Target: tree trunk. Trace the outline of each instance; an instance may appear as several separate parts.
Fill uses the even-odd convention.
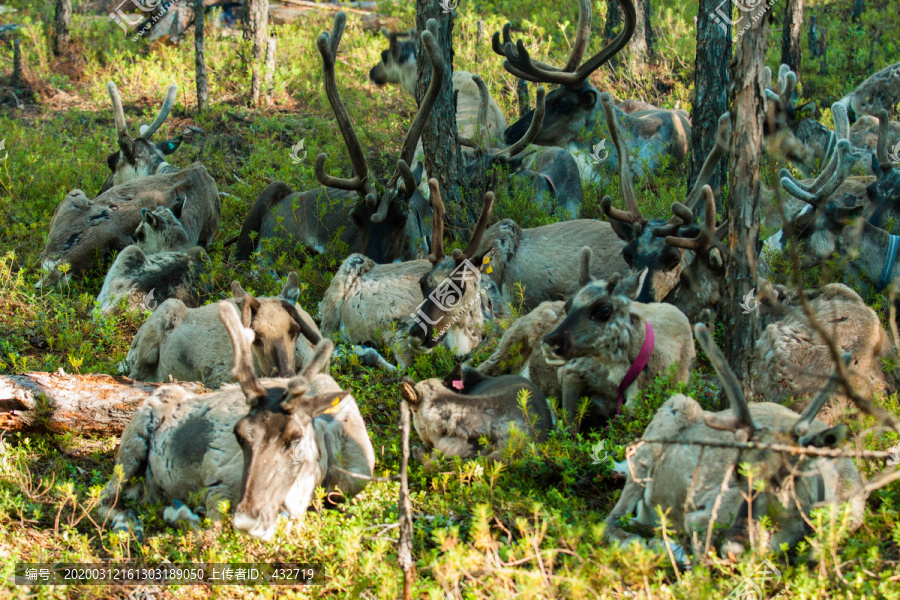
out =
[[[266,105],[270,104],[273,91],[274,83],[274,75],[276,60],[277,39],[271,36],[267,41],[265,57],[265,67],[264,88]]]
[[[399,531],[398,542],[398,558],[403,574],[403,600],[412,600],[412,586],[415,576],[415,562],[412,554],[413,546],[413,535],[412,506],[409,492],[408,475],[408,465],[410,450],[409,442],[410,430],[410,418],[409,409],[405,400],[401,400],[401,444],[402,448],[400,474],[400,492],[398,504]]]
[[[252,41],[253,46],[252,63],[251,98],[251,105],[256,107],[259,103],[261,81],[260,76],[260,64],[262,60],[267,38],[268,14],[268,0],[245,0],[245,20],[243,34],[245,40]]]
[[[619,0],[606,0],[607,13],[603,31],[604,41],[607,44],[613,40],[618,32],[622,23],[622,14],[620,9]],[[614,55],[608,62],[611,67],[615,67],[619,64],[618,55]],[[635,10],[640,10],[637,6]]]
[[[0,376],[0,430],[42,429],[60,433],[71,433],[110,436],[119,435],[130,421],[133,412],[161,383],[135,382],[127,378],[104,375],[65,375],[35,372],[23,375]],[[194,393],[209,391],[199,383],[183,383],[183,387]]]
[[[650,54],[651,44],[650,10],[650,0],[635,0],[636,22],[634,34],[628,44],[628,59],[633,70],[646,64]]]
[[[477,214],[479,197],[472,211],[464,205],[461,191],[466,183],[465,173],[458,141],[452,79],[452,62],[454,53],[452,45],[453,14],[443,12],[439,4],[431,0],[416,0],[416,26],[418,31],[424,31],[429,20],[434,19],[432,32],[442,52],[446,68],[446,73],[441,90],[424,128],[422,139],[428,176],[438,180],[450,228],[457,230],[453,232],[455,238],[463,231],[467,233],[473,228]],[[417,103],[421,104],[431,79],[431,66],[424,46],[420,39],[417,51]]]
[[[202,111],[208,107],[208,90],[207,73],[205,64],[204,43],[204,23],[203,0],[194,0],[194,7],[195,33],[195,70],[197,94],[198,112]]]
[[[759,239],[761,182],[760,177],[764,112],[764,71],[768,23],[763,13],[742,35],[731,64],[731,98],[733,131],[729,150],[728,249],[720,310],[725,331],[729,333],[725,340],[724,354],[739,379],[746,381],[755,341],[761,332],[759,317],[754,313],[745,315],[740,306],[741,299],[757,285],[757,243]]]
[[[699,174],[706,157],[714,147],[719,117],[726,112],[727,108],[728,61],[731,57],[732,37],[732,29],[729,23],[724,23],[724,28],[712,17],[723,0],[700,0],[697,25],[697,48],[695,62],[695,82],[691,116],[692,130],[688,189],[692,188]],[[725,161],[722,161],[714,172],[709,183],[713,190],[718,189],[725,181],[727,171]],[[726,0],[721,9],[727,14],[731,14],[731,0]]]
[[[53,48],[54,54],[58,56],[64,53],[71,41],[70,33],[72,16],[72,0],[56,0],[55,29],[55,34]]]
[[[803,0],[787,0],[782,36],[781,63],[789,65],[791,69],[800,79],[801,53],[800,37],[801,33],[803,12]]]

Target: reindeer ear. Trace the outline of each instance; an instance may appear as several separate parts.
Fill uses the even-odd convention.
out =
[[[582,288],[595,280],[591,273],[592,249],[588,246],[586,246],[581,249],[579,256],[579,283]]]
[[[289,273],[287,282],[280,292],[280,297],[295,305],[299,297],[300,292],[298,274],[294,271]]]
[[[340,391],[317,394],[313,396],[301,395],[292,395],[287,399],[281,402],[280,406],[285,411],[293,414],[298,412],[308,415],[311,419],[324,414],[330,414],[335,412],[340,409],[340,405],[342,401],[350,396],[350,391],[338,390]]]
[[[147,223],[151,228],[156,228],[157,224],[157,218],[155,214],[146,208],[141,209],[141,216],[143,221]]]
[[[236,300],[242,300],[247,293],[241,286],[237,280],[233,280],[231,285],[233,296]]]
[[[177,197],[176,200],[171,209],[172,212],[175,217],[180,220],[186,201],[186,197]]]
[[[642,288],[648,272],[648,268],[646,266],[642,271],[632,274],[626,278],[619,281],[617,286],[610,287],[608,284],[608,292],[612,293],[613,287],[617,287],[617,293],[625,296],[633,300],[637,298]],[[612,285],[612,277],[609,284]]]
[[[798,440],[798,444],[802,447],[834,448],[842,442],[846,433],[846,426],[841,424],[815,434],[805,435]]]
[[[163,141],[156,144],[157,148],[164,154],[162,155],[168,155],[174,152],[181,144],[183,139],[182,136],[178,136],[169,140]]]
[[[401,394],[404,400],[405,400],[412,405],[418,405],[419,401],[418,396],[415,390],[412,380],[407,377],[401,383]]]

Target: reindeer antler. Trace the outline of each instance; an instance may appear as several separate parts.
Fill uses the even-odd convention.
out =
[[[715,429],[735,431],[743,431],[748,439],[756,429],[748,404],[740,383],[721,352],[712,341],[710,334],[705,324],[697,323],[694,328],[695,336],[699,344],[710,360],[719,378],[726,395],[729,399],[733,416],[724,418],[717,415],[708,415],[703,419],[707,425]]]
[[[836,152],[822,173],[809,185],[804,184],[797,180],[785,169],[780,170],[781,178],[780,182],[783,188],[793,196],[806,202],[817,208],[844,182],[854,164],[861,158],[861,153],[850,153],[850,141],[843,139],[838,142]]]
[[[624,222],[630,223],[637,233],[649,222],[641,215],[633,187],[630,157],[623,132],[613,110],[612,97],[605,92],[600,95],[600,102],[606,117],[608,127],[617,152],[619,164],[620,186],[627,211],[622,211],[613,207],[611,198],[607,196],[602,199],[601,207],[608,217]]]
[[[810,424],[835,392],[840,382],[839,370],[836,366],[835,369],[823,388],[819,391],[813,400],[809,403],[791,429],[792,436],[796,439],[807,434]],[[842,357],[845,363],[845,366],[849,365],[851,357],[849,353],[845,353]]]
[[[171,84],[168,89],[159,113],[154,120],[149,126],[143,124],[139,128],[139,132],[142,137],[149,140],[158,129],[167,117],[174,104],[177,92],[177,85]]]
[[[240,322],[236,308],[231,302],[221,300],[218,304],[218,313],[226,328],[233,343],[235,364],[231,374],[237,379],[249,405],[254,407],[260,398],[265,397],[267,392],[256,376],[250,345],[255,337],[252,330],[243,326]]]
[[[716,227],[716,212],[714,196],[710,187],[706,184],[702,189],[704,208],[704,220],[700,223],[698,235],[694,238],[670,236],[665,237],[665,243],[670,246],[691,250],[700,253],[708,249],[712,242]],[[693,211],[681,203],[675,202],[672,207],[674,213],[683,220],[687,217],[693,218]]]
[[[526,150],[536,137],[540,130],[545,116],[545,90],[543,86],[538,86],[536,93],[536,104],[532,121],[524,135],[518,140],[511,145],[505,148],[497,150],[491,153],[491,159],[496,159],[505,156],[509,158],[514,158]]]
[[[889,159],[887,150],[889,137],[889,131],[890,121],[888,113],[886,109],[883,108],[878,111],[877,116],[879,121],[878,126],[878,136],[876,150],[876,157],[879,163],[879,167],[883,172],[887,172],[893,168],[892,164]]]
[[[323,75],[326,94],[335,116],[350,157],[354,175],[352,179],[338,178],[326,174],[324,169],[327,153],[318,154],[315,165],[315,173],[317,178],[324,186],[356,192],[361,198],[374,205],[375,195],[368,180],[368,166],[360,143],[348,114],[338,92],[335,75],[335,57],[345,25],[346,17],[345,12],[339,12],[335,15],[332,33],[324,32],[318,36],[317,45],[323,60]]]
[[[434,264],[442,260],[445,256],[443,246],[443,218],[445,210],[440,193],[438,181],[434,178],[430,178],[428,182],[433,209],[432,246],[432,253],[428,256],[428,260]]]
[[[107,84],[107,88],[113,107],[113,113],[118,137],[128,137],[127,127],[120,97],[114,82],[110,81]]]
[[[432,66],[432,77],[425,95],[403,142],[397,169],[386,185],[386,190],[379,200],[377,211],[371,218],[372,222],[379,223],[384,221],[399,178],[403,176],[406,184],[403,191],[407,200],[415,191],[415,186],[409,186],[408,181],[412,178],[409,166],[412,162],[418,141],[422,134],[426,122],[435,103],[446,74],[446,69],[442,54],[436,42],[437,22],[433,19],[429,19],[426,25],[429,29],[421,33],[421,39]],[[410,177],[405,177],[403,173],[408,173]],[[375,204],[370,202],[370,207]]]
[[[505,57],[504,68],[516,77],[530,81],[541,83],[555,83],[574,89],[579,88],[590,75],[624,47],[633,35],[636,22],[636,14],[633,0],[622,0],[621,5],[624,15],[624,27],[616,38],[592,57],[579,66],[589,42],[591,17],[591,0],[579,0],[579,23],[575,42],[566,65],[561,69],[531,58],[522,41],[518,40],[514,48],[510,35],[510,23],[506,24],[503,29],[503,45],[500,44],[500,32],[495,32],[492,38],[492,46],[495,52]]]
[[[452,255],[457,264],[471,257],[477,250],[481,243],[481,241],[491,215],[494,201],[494,194],[491,190],[485,193],[482,209],[480,216],[466,249],[462,251],[455,249]]]

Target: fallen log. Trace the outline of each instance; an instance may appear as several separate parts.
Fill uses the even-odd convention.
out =
[[[0,376],[0,429],[10,431],[29,429],[41,429],[58,433],[72,433],[107,436],[121,434],[135,410],[155,389],[164,384],[139,382],[127,378],[99,374],[93,375],[73,375],[39,372],[33,372],[22,375]],[[210,391],[199,383],[178,383],[192,393],[202,393]]]

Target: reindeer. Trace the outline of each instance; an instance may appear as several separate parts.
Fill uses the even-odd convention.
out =
[[[131,378],[140,381],[166,381],[172,379],[184,381],[200,381],[209,387],[218,387],[229,381],[233,355],[228,333],[223,327],[214,304],[191,309],[178,299],[169,299],[159,306],[136,333],[123,366]],[[295,364],[306,365],[311,360],[314,348],[321,340],[321,334],[310,316],[295,305],[299,295],[299,284],[296,272],[292,272],[278,297],[256,298],[243,290],[237,281],[232,282],[233,300],[229,301],[240,309],[243,325],[254,332],[253,355],[263,376],[289,377],[295,375]]]
[[[325,293],[319,307],[322,333],[327,336],[340,335],[346,342],[357,345],[379,341],[394,349],[400,369],[408,365],[416,354],[430,352],[439,342],[460,358],[473,350],[481,340],[485,319],[506,314],[495,285],[480,275],[487,266],[486,256],[476,254],[492,210],[494,197],[492,191],[486,194],[479,219],[466,249],[454,251],[450,258],[444,255],[442,238],[444,209],[436,178],[428,181],[434,210],[432,254],[426,259],[379,265],[359,254],[353,254],[345,259]],[[376,358],[380,366],[388,365],[384,359]],[[364,353],[358,346],[355,351]]]
[[[755,344],[753,364],[760,376],[755,389],[764,397],[807,397],[820,387],[830,371],[829,352],[825,342],[811,327],[797,300],[783,292],[761,291],[758,295],[764,298],[757,315],[762,321],[764,333]],[[886,379],[880,367],[891,346],[876,314],[866,306],[861,297],[844,285],[830,284],[819,289],[806,291],[816,318],[850,355],[854,382],[861,390],[874,392],[890,390],[891,385]],[[723,239],[728,229],[727,223],[716,226],[715,204],[710,187],[704,187],[704,217],[695,238],[668,236],[665,243],[694,251],[694,259],[682,272],[679,284],[667,296],[664,301],[676,305],[693,323],[714,321],[720,300],[726,295],[723,289],[726,276],[725,259],[729,250]],[[875,248],[862,246],[862,253],[878,257]],[[838,157],[847,154],[848,146],[844,140],[838,150]],[[821,248],[819,240],[813,239],[810,247]],[[829,215],[838,214],[838,208],[826,210]],[[876,229],[866,223],[865,228]],[[824,185],[835,186],[833,181]],[[886,232],[874,230],[888,236]]]
[[[516,77],[534,82],[560,84],[547,98],[547,112],[542,128],[534,143],[562,147],[570,151],[578,160],[582,181],[593,181],[601,174],[614,173],[620,158],[611,151],[607,159],[598,166],[590,157],[590,151],[603,137],[610,124],[598,103],[600,92],[589,83],[589,76],[625,46],[633,34],[635,26],[635,10],[632,0],[622,1],[624,28],[613,41],[594,56],[582,63],[590,38],[591,0],[579,0],[579,23],[571,54],[565,66],[561,69],[531,58],[521,40],[514,45],[510,36],[510,23],[504,25],[502,45],[499,32],[495,32],[492,39],[493,51],[505,58],[504,68]],[[649,110],[628,113],[614,106],[615,118],[628,134],[628,148],[638,159],[634,166],[635,174],[640,177],[658,170],[662,164],[662,158],[667,155],[682,163],[688,155],[691,126],[685,111]],[[504,131],[504,141],[509,144],[521,137],[531,121],[534,113],[528,112]]]
[[[105,315],[113,314],[123,298],[129,309],[152,308],[169,298],[176,298],[192,309],[199,306],[199,285],[204,261],[209,259],[202,247],[192,245],[179,219],[185,202],[179,202],[172,210],[161,206],[152,211],[145,209],[141,211],[142,220],[135,232],[136,243],[127,247],[119,253],[105,278],[103,286],[95,302],[96,312]],[[154,305],[148,306],[150,296]]]
[[[605,538],[620,545],[642,540],[621,524],[628,515],[634,515],[633,522],[648,529],[660,526],[656,510],[668,511],[667,521],[680,531],[684,546],[689,544],[695,556],[704,554],[703,542],[709,538],[717,521],[731,526],[722,534],[721,555],[741,555],[749,538],[765,549],[792,548],[810,531],[808,515],[814,505],[847,501],[850,508],[850,529],[855,530],[862,523],[866,496],[861,479],[852,459],[797,455],[771,448],[772,443],[797,448],[836,448],[844,438],[846,428],[842,425],[829,428],[814,418],[838,385],[835,374],[801,415],[770,402],[748,404],[737,379],[702,323],[695,326],[696,338],[716,370],[731,406],[730,410],[714,413],[703,410],[693,398],[676,393],[660,408],[646,430],[635,454],[628,459],[625,488],[606,521]],[[755,493],[738,464],[750,463],[757,471],[753,481],[765,484],[765,490]],[[758,446],[746,449],[701,445],[750,441]],[[764,532],[759,524],[763,516],[770,518],[775,531]],[[673,554],[683,558],[683,549],[674,543]],[[663,549],[658,539],[652,545]]]
[[[122,250],[134,242],[133,235],[141,221],[143,209],[153,210],[160,206],[172,209],[179,200],[186,198],[191,200],[182,211],[180,219],[191,245],[207,246],[217,231],[221,212],[221,204],[216,184],[201,164],[197,163],[186,169],[131,180],[113,187],[90,201],[81,189],[72,190],[57,207],[50,222],[49,231],[40,262],[45,275],[36,287],[53,285],[66,281],[73,276],[81,276],[93,266],[98,255],[104,258],[115,250]],[[65,273],[57,268],[65,264],[69,266]]]
[[[847,110],[852,120],[859,119],[866,115],[871,116],[877,115],[881,110],[892,111],[900,101],[900,62],[893,64],[870,76],[852,92],[839,101]]]
[[[689,379],[695,353],[688,319],[673,305],[651,303],[645,304],[634,301],[647,275],[647,270],[624,277],[617,273],[604,280],[594,280],[591,267],[592,251],[586,246],[580,254],[580,290],[566,302],[544,302],[527,315],[515,321],[502,337],[495,352],[477,368],[484,375],[497,375],[518,371],[536,384],[548,396],[559,398],[568,422],[573,423],[579,398],[591,397],[593,408],[587,424],[598,425],[619,413],[623,405],[630,410],[638,392],[676,363],[675,376],[679,382]]]
[[[872,168],[872,158],[876,150],[879,126],[879,119],[866,115],[862,116],[851,125],[848,113],[850,109],[847,99],[832,104],[832,114],[836,131],[830,130],[811,117],[815,111],[815,102],[808,102],[799,107],[795,106],[794,95],[796,76],[786,64],[780,67],[777,89],[770,89],[766,84],[767,111],[769,115],[764,125],[765,132],[780,137],[781,148],[806,178],[813,171],[817,163],[824,166],[832,160],[839,140],[845,139],[850,142],[852,150],[859,153],[858,163],[867,175],[877,175],[877,169]],[[888,125],[887,139],[891,148],[900,142],[900,123],[891,120]],[[766,79],[771,81],[771,71],[766,67]],[[872,115],[877,115],[878,111],[873,111]]]
[[[417,142],[436,100],[445,72],[443,59],[431,32],[423,32],[422,38],[432,64],[433,76],[425,97],[405,137],[396,169],[379,194],[370,177],[365,155],[338,91],[335,76],[335,58],[345,25],[345,13],[336,14],[331,35],[324,31],[316,42],[323,59],[323,73],[326,94],[350,155],[354,176],[349,179],[330,176],[325,171],[326,153],[319,154],[315,164],[316,177],[325,187],[297,194],[283,182],[276,181],[265,189],[246,217],[239,236],[235,254],[236,260],[247,260],[260,239],[276,238],[299,242],[314,252],[322,253],[333,247],[335,238],[339,236],[350,252],[360,252],[380,264],[402,259],[415,259],[427,251],[425,236],[431,209],[426,199],[417,191],[422,170],[410,168]],[[345,227],[349,217],[356,229]],[[260,233],[255,241],[251,236],[252,232]]]
[[[116,460],[117,469],[102,492],[98,512],[102,519],[110,519],[114,530],[132,531],[140,540],[144,536],[135,510],[127,508],[127,502],[170,503],[163,516],[172,525],[199,526],[200,517],[185,504],[198,495],[208,517],[215,521],[223,520],[222,500],[234,506],[233,526],[240,532],[268,542],[275,535],[278,513],[285,509],[291,518],[301,519],[314,498],[315,488],[322,485],[331,501],[350,498],[362,490],[373,473],[375,458],[373,448],[354,398],[323,371],[334,347],[330,340],[319,340],[312,360],[300,374],[289,379],[256,379],[251,351],[254,332],[244,327],[233,304],[222,301],[216,308],[233,344],[233,374],[240,384],[212,394],[192,395],[177,385],[161,386],[139,407],[123,433]]]
[[[540,441],[545,440],[549,431],[553,428],[552,414],[541,390],[527,379],[513,375],[489,377],[466,365],[459,364],[445,379],[429,379],[416,383],[408,377],[401,382],[401,392],[410,407],[416,432],[427,447],[436,449],[446,456],[458,456],[465,459],[485,455],[488,460],[499,460],[514,431]],[[424,463],[429,462],[426,452],[417,452],[417,458]],[[490,445],[482,446],[480,441],[486,437]]]
[[[479,76],[466,71],[453,71],[452,78],[455,100],[457,131],[459,136],[487,145],[494,139],[498,138],[506,128],[506,122],[502,112],[488,92],[485,99],[486,87]],[[389,48],[381,53],[381,61],[370,70],[369,79],[380,88],[386,84],[399,84],[402,91],[415,99],[417,75],[416,59],[419,34],[414,28],[406,32],[392,32],[382,29],[382,34],[389,39]]]
[[[181,136],[157,143],[152,143],[151,138],[165,120],[174,104],[178,86],[174,84],[169,86],[160,111],[150,126],[142,125],[139,130],[139,138],[133,138],[129,136],[120,96],[113,81],[108,81],[107,88],[112,104],[119,150],[108,157],[107,163],[111,171],[101,188],[100,194],[115,186],[135,179],[178,171],[177,168],[166,162],[166,157],[177,149],[182,141]]]

